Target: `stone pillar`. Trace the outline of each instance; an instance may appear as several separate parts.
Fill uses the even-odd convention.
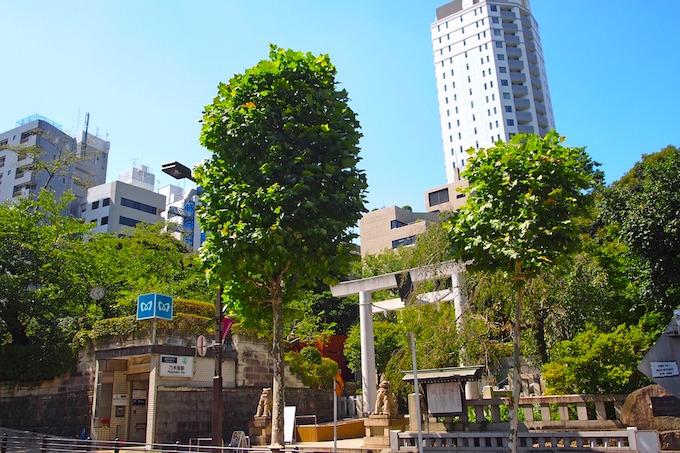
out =
[[[454,302],[454,306],[456,318],[456,323],[457,329],[460,329],[462,325],[462,315],[468,310],[468,305],[464,290],[463,289],[463,283],[462,278],[463,266],[461,265],[452,273],[452,293]]]
[[[371,292],[362,290],[359,294],[360,326],[361,340],[362,383],[363,410],[366,415],[374,410],[376,399],[376,372],[373,322],[372,313]]]
[[[160,354],[151,354],[148,390],[146,430],[146,438],[145,442],[151,445],[154,441],[155,435],[155,427],[157,403],[157,399],[159,372],[159,366]]]

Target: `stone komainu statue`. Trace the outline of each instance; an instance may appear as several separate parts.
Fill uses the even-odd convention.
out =
[[[272,388],[264,388],[260,396],[257,409],[255,416],[258,417],[271,417],[272,413],[273,402],[272,393]]]
[[[379,386],[379,389],[377,393],[374,415],[396,415],[398,412],[398,405],[395,397],[392,391],[390,381],[382,381]]]

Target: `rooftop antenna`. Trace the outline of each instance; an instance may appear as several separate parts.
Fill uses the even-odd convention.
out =
[[[88,133],[89,123],[89,113],[88,111],[85,115],[85,125],[84,132],[82,137],[81,150],[81,154],[82,156],[86,156],[87,146]]]

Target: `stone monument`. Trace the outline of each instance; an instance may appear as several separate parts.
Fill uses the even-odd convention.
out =
[[[398,406],[389,381],[381,381],[376,397],[376,403],[374,412],[364,422],[365,430],[364,447],[383,447],[388,448],[390,444],[389,434],[391,430],[403,430],[408,423],[408,420],[398,414]]]
[[[256,412],[254,418],[249,424],[249,434],[251,441],[254,445],[266,445],[271,442],[272,424],[272,419],[271,421],[273,403],[272,392],[272,387],[263,389],[260,395]]]

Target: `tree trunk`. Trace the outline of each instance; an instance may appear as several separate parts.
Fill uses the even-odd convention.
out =
[[[543,307],[534,312],[534,316],[536,320],[535,332],[534,337],[536,341],[537,345],[537,349],[542,365],[548,362],[547,346],[546,342],[545,333],[545,327],[546,311]]]
[[[273,339],[272,356],[274,367],[273,390],[272,427],[272,431],[271,446],[277,448],[283,448],[285,444],[284,441],[284,421],[285,393],[283,345],[283,333],[284,325],[282,291],[280,283],[271,289],[273,318]]]
[[[518,414],[521,385],[520,337],[521,307],[524,294],[524,282],[520,282],[520,284],[517,288],[516,293],[516,300],[513,330],[513,389],[512,396],[509,403],[509,410],[510,426],[508,442],[508,450],[512,453],[516,453],[518,446]],[[521,264],[516,263],[515,270],[516,277],[521,275]]]

